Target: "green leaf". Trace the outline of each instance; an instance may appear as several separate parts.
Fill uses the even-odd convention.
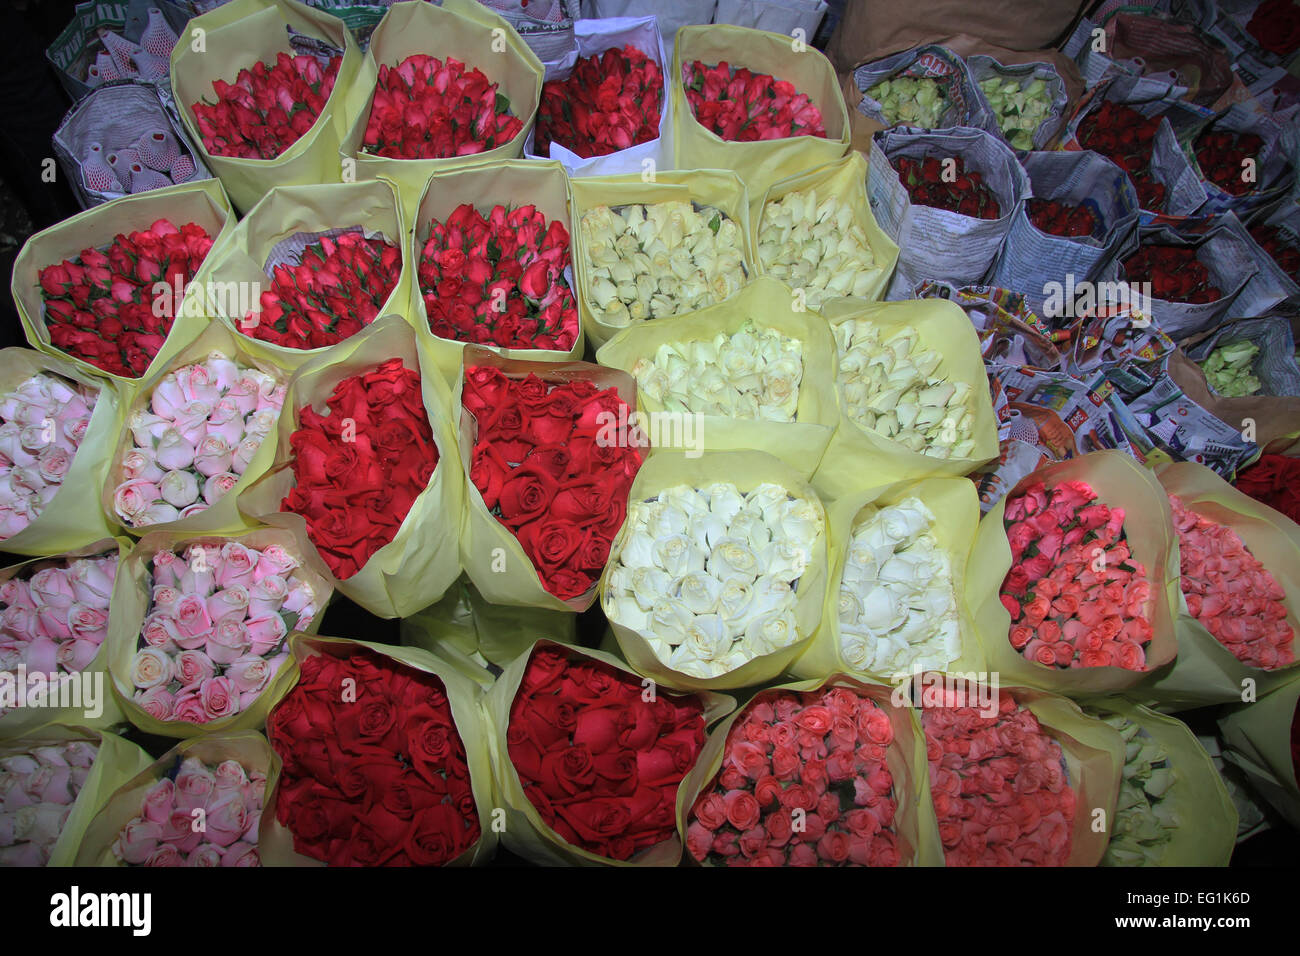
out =
[[[710,220],[708,225],[713,234],[717,234],[720,228],[721,222],[721,218],[720,214],[715,214],[713,218]]]

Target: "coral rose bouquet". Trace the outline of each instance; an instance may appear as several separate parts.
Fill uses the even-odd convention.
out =
[[[400,617],[436,602],[459,573],[458,546],[463,485],[447,389],[428,347],[402,317],[389,314],[300,368],[293,378],[277,430],[275,459],[265,474],[238,497],[240,513],[272,526],[289,529],[298,535],[305,562],[341,592],[377,616]]]
[[[182,742],[127,780],[107,798],[88,825],[76,858],[77,866],[214,867],[261,867],[260,836],[268,776],[275,757],[265,738],[254,730],[235,733],[213,733]]]
[[[275,428],[286,396],[288,373],[270,364],[253,360],[240,346],[239,339],[219,324],[212,326],[154,381],[145,384],[128,413],[125,428],[110,469],[103,495],[106,512],[128,530],[138,534],[159,524],[179,530],[237,530],[246,524],[237,514],[234,497],[264,470],[273,455]]]
[[[484,700],[496,737],[493,756],[498,791],[506,806],[505,846],[537,863],[592,865],[626,864],[673,865],[680,859],[678,792],[704,746],[706,725],[731,706],[731,699],[711,694],[673,694],[664,692],[605,654],[541,641],[507,666]]]
[[[20,738],[6,739],[0,746],[0,867],[68,866],[73,863],[88,824],[112,791],[148,766],[151,758],[139,746],[113,734],[88,730],[83,727],[51,724]]]
[[[632,391],[622,374],[583,365],[566,365],[553,377],[544,363],[515,363],[467,350],[460,392],[462,452],[472,490],[469,528],[461,556],[477,588],[492,602],[582,610],[595,599],[595,587],[609,559],[611,545],[623,523],[628,491],[642,461],[642,436],[627,425],[633,406],[620,393]],[[506,576],[487,564],[483,553],[502,540],[507,541]],[[515,567],[520,549],[526,570]]]
[[[268,716],[267,734],[282,767],[272,778],[264,840],[269,862],[285,865],[323,863],[332,866],[421,866],[464,865],[489,857],[496,838],[487,825],[491,778],[485,730],[476,702],[478,687],[425,651],[332,639],[294,638],[297,683]]]
[[[187,736],[212,730],[237,730],[260,725],[277,694],[288,653],[287,638],[294,631],[314,632],[331,596],[330,584],[305,564],[293,536],[280,529],[260,529],[238,537],[178,541],[171,535],[159,532],[146,536],[125,560],[114,594],[110,672],[132,720],[155,734]]]
[[[829,680],[796,684],[762,691],[712,733],[706,750],[689,781],[686,847],[693,860],[706,865],[743,866],[898,866],[921,862],[919,805],[924,769],[920,735],[910,710],[892,707],[887,689],[833,676]]]
[[[631,489],[626,523],[614,544],[602,587],[602,606],[624,653],[636,668],[669,686],[692,688],[747,686],[777,676],[805,647],[820,618],[826,578],[825,515],[818,497],[788,466],[761,452],[717,452],[693,460],[666,450],[651,457]],[[749,474],[743,485],[713,476]]]

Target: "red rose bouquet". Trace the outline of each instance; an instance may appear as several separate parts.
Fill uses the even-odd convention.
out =
[[[1053,200],[1031,198],[1026,201],[1026,212],[1033,225],[1043,232],[1062,237],[1090,237],[1097,227],[1097,221],[1092,211],[1084,206]]]
[[[1247,132],[1238,134],[1225,130],[1208,129],[1196,139],[1193,148],[1203,177],[1232,196],[1241,196],[1257,188],[1257,183],[1243,179],[1243,161],[1247,159],[1256,160],[1263,146],[1263,140],[1256,134]]]
[[[567,78],[547,81],[543,86],[535,136],[536,154],[549,157],[551,141],[584,158],[607,155],[657,138],[664,93],[662,72],[656,62],[636,47],[628,44],[593,56],[580,58]]]
[[[1100,153],[1128,172],[1134,182],[1142,208],[1152,211],[1163,210],[1166,199],[1166,185],[1155,180],[1150,167],[1153,158],[1154,142],[1162,120],[1159,116],[1148,118],[1129,106],[1107,100],[1102,103],[1101,107],[1084,118],[1078,129],[1078,141],[1082,147]]]
[[[682,79],[687,100],[698,123],[724,140],[745,142],[801,136],[826,137],[822,113],[807,95],[798,91],[792,83],[767,74],[753,72],[746,68],[733,69],[725,60],[711,67],[698,60],[682,65]]]
[[[291,437],[294,484],[279,509],[303,515],[310,539],[334,575],[342,581],[356,574],[377,550],[392,541],[416,499],[428,485],[440,458],[423,401],[419,371],[404,367],[402,359],[394,357],[368,372],[339,381],[327,402],[328,414],[321,415],[309,404],[300,410],[298,428]]]
[[[1277,454],[1264,454],[1253,464],[1238,473],[1235,483],[1238,490],[1286,515],[1293,521],[1300,522],[1300,459]]]
[[[899,156],[893,162],[901,182],[908,191],[912,202],[977,218],[995,220],[1001,217],[1000,205],[993,191],[983,181],[982,175],[976,171],[964,169],[962,156],[951,157],[955,163],[952,179],[945,177],[943,166],[939,158],[931,156],[919,161],[911,157]]]
[[[1288,242],[1286,237],[1277,226],[1258,224],[1248,228],[1251,236],[1273,259],[1282,270],[1294,281],[1300,281],[1300,249],[1292,242]]]
[[[636,446],[605,441],[598,437],[609,422],[626,421],[631,410],[614,388],[601,389],[588,381],[574,380],[551,384],[532,374],[514,379],[493,366],[465,367],[461,405],[477,421],[477,434],[468,463],[470,479],[490,513],[518,540],[546,591],[564,601],[591,593],[608,560],[611,543],[624,521],[628,492],[643,459]]]
[[[1061,745],[1047,732],[1033,712],[1022,706],[1007,692],[999,692],[997,712],[990,716],[984,708],[970,705],[964,694],[945,690],[942,706],[928,706],[921,712],[929,765],[931,795],[947,866],[1063,866],[1070,860],[1077,796],[1072,788]]]
[[[179,302],[172,292],[187,287],[207,255],[214,240],[201,225],[191,222],[178,227],[166,219],[158,219],[148,229],[117,235],[107,249],[86,248],[74,259],[40,269],[38,273],[45,320],[52,345],[104,371],[125,377],[140,377],[161,348],[174,321]],[[159,284],[167,290],[159,295]]]
[[[443,223],[434,219],[418,265],[418,277],[431,331],[439,337],[501,347],[569,351],[578,335],[578,315],[574,294],[564,272],[571,264],[570,235],[564,224],[556,219],[549,222],[534,204],[511,209],[497,204],[485,218],[470,202],[457,207]]]
[[[1209,270],[1200,260],[1196,248],[1172,245],[1146,244],[1123,262],[1124,275],[1130,283],[1151,282],[1153,297],[1166,301],[1194,304],[1216,302],[1223,296],[1221,290],[1214,285]]]
[[[610,860],[624,861],[673,839],[677,833],[676,799],[679,785],[695,763],[705,743],[705,705],[699,696],[659,694],[638,676],[580,652],[553,645],[538,645],[531,651],[509,708],[506,744],[509,766],[517,780],[506,783],[506,795],[517,786],[546,826],[569,845]]]
[[[345,649],[325,644],[326,653],[308,655],[300,661],[300,680],[267,717],[267,736],[284,765],[273,795],[275,820],[292,833],[294,851],[332,866],[441,866],[457,859],[478,844],[482,831],[472,785],[470,760],[443,679],[431,671],[402,663],[362,646]]]
[[[523,129],[523,122],[510,112],[510,101],[483,72],[449,56],[444,60],[424,54],[413,54],[395,66],[381,65],[362,144],[363,152],[394,159],[437,159],[481,153],[508,144]]]
[[[306,54],[292,55],[280,51],[274,64],[260,63],[240,71],[234,84],[219,79],[212,82],[217,99],[212,105],[202,101],[191,104],[191,108],[205,147],[210,155],[267,160],[280,156],[313,127],[331,94],[342,57],[337,55],[327,59]]]
[[[697,861],[730,866],[897,866],[901,859],[895,818],[898,795],[885,757],[896,736],[889,714],[877,702],[843,685],[800,693],[786,690],[765,691],[750,702],[728,732],[718,774],[692,804],[687,833],[687,849]]]
[[[1105,506],[1085,481],[1065,481],[1049,489],[1039,481],[1006,503],[1004,522],[1013,562],[999,596],[1011,616],[1010,643],[1025,659],[1056,668],[1114,666],[1136,671],[1146,669],[1145,645],[1153,638],[1150,603],[1152,589],[1144,566],[1132,556],[1123,530],[1125,509]]]
[[[283,347],[311,349],[337,344],[373,321],[399,281],[402,268],[401,250],[381,236],[369,239],[359,230],[332,237],[324,236],[306,246],[297,265],[281,264],[274,267],[272,288],[260,295],[261,311],[251,313],[236,325],[245,335]]]
[[[1186,507],[1178,495],[1169,496],[1180,547],[1181,573],[1180,583],[1189,612],[1243,664],[1270,671],[1294,663],[1294,630],[1287,620],[1286,591],[1233,529]]]

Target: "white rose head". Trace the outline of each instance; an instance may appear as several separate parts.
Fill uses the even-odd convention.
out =
[[[710,574],[721,580],[736,578],[752,581],[762,572],[763,568],[758,556],[745,539],[734,537],[727,537],[718,542],[709,553],[707,567]]]
[[[723,586],[722,582],[711,574],[701,571],[697,571],[683,576],[679,583],[679,595],[681,600],[692,613],[698,615],[711,615],[718,610]]]
[[[663,596],[654,606],[651,612],[649,626],[652,635],[667,644],[674,645],[680,644],[684,640],[687,629],[695,619],[688,609],[677,599]]]

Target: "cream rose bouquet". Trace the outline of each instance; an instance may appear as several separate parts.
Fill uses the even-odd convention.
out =
[[[764,271],[795,289],[804,289],[807,309],[819,310],[825,298],[844,296],[868,297],[880,271],[866,233],[856,221],[853,205],[825,191],[820,196],[815,188],[786,193],[781,199],[766,202],[759,227],[757,253]]]

